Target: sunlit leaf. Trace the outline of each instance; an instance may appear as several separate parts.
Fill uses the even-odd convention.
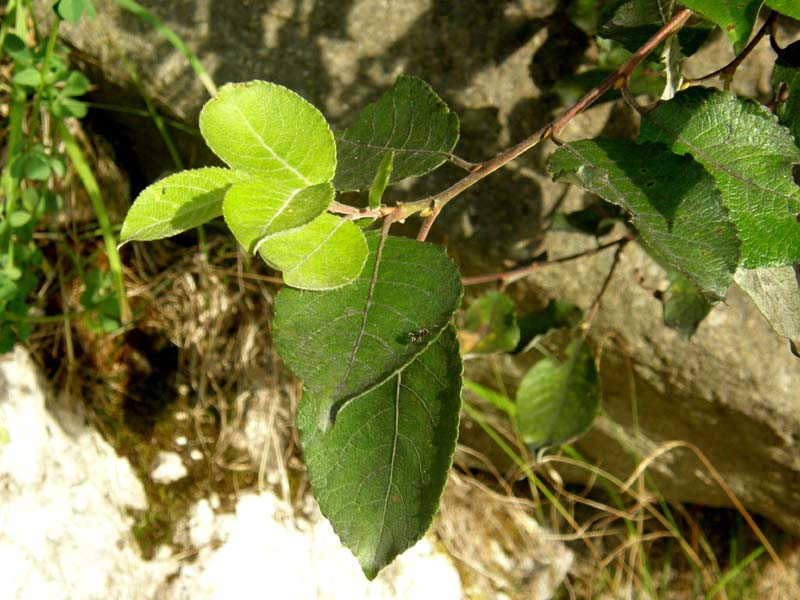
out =
[[[566,358],[563,362],[552,358],[545,358],[532,367],[521,381],[516,397],[517,406],[516,417],[517,427],[524,442],[534,448],[560,445],[585,432],[593,421],[599,409],[600,399],[600,389],[593,356],[587,343],[575,339],[566,350]]]
[[[233,183],[247,180],[248,176],[242,173],[221,168],[211,167],[184,171],[171,175],[150,185],[138,195],[125,218],[120,236],[121,243],[137,240],[155,240],[165,238],[198,226],[222,214],[223,199],[228,189]]]
[[[297,416],[304,456],[310,480],[321,509],[343,542],[355,555],[367,577],[371,579],[398,555],[419,540],[427,530],[437,509],[451,463],[457,435],[460,408],[461,362],[452,324],[444,329],[434,342],[381,384],[357,396],[340,411],[332,428],[328,428],[329,404],[326,396],[308,392],[304,394]]]
[[[785,266],[757,269],[739,269],[735,275],[735,281],[751,298],[759,310],[779,334],[795,342],[800,342],[800,266]]]
[[[800,3],[796,0],[765,0],[765,5],[784,15],[800,20]]]
[[[361,273],[368,255],[368,251],[363,232],[353,222],[325,213],[303,226],[265,236],[259,243],[258,252],[267,263],[282,272],[285,283],[290,286],[308,290],[327,290],[343,286],[351,282]]]
[[[236,183],[229,188],[225,195],[222,208],[226,223],[242,246],[250,253],[255,253],[261,245],[280,232],[305,225],[322,214],[327,209],[334,197],[333,187],[328,183],[319,184],[299,189],[278,182],[254,178],[247,181]]]
[[[390,184],[412,176],[420,176],[438,167],[445,161],[457,142],[459,133],[459,120],[425,82],[413,77],[401,76],[392,88],[381,96],[376,102],[365,107],[356,123],[336,138],[338,162],[334,184],[337,190],[369,190],[385,154],[390,150],[394,152],[393,167],[389,180]]]
[[[503,293],[492,291],[474,300],[464,314],[462,331],[458,333],[462,341],[462,351],[467,352],[478,353],[505,352],[513,350],[518,344],[520,337],[520,330],[515,316],[516,306],[511,298]],[[470,340],[469,347],[464,345],[464,340]]]
[[[229,84],[221,87],[217,96],[205,104],[200,115],[200,130],[209,147],[230,167],[297,188],[328,182],[332,179],[336,167],[335,143],[326,120],[316,108],[294,92],[277,84],[261,81],[252,81],[247,83]]]
[[[394,153],[391,149],[384,156],[379,165],[370,189],[369,194],[368,201],[370,208],[377,208],[380,204],[384,193],[389,181],[393,169]]]
[[[800,189],[792,178],[792,164],[800,161],[800,152],[790,132],[779,124],[776,117],[759,104],[716,89],[692,87],[643,116],[640,141],[665,143],[676,154],[691,154],[713,176],[742,242],[741,265],[748,268],[794,264],[800,261],[800,223],[795,216],[800,213]]]
[[[697,12],[708,18],[717,25],[725,32],[732,43],[737,54],[743,50],[748,41],[762,4],[763,0],[681,0],[680,4]]]

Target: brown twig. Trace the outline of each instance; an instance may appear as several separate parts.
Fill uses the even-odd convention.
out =
[[[536,262],[530,265],[498,273],[462,278],[462,285],[466,286],[470,285],[474,285],[496,281],[501,281],[505,284],[509,280],[514,280],[526,275],[536,270],[541,268],[574,260],[593,255],[611,247],[618,246],[623,246],[633,239],[633,235],[628,235],[611,242],[605,243],[591,249],[555,259],[541,262]]]
[[[731,62],[719,69],[699,78],[685,80],[685,85],[692,85],[715,77],[722,76],[728,81],[732,80],[733,76],[740,65],[753,50],[764,36],[773,26],[777,18],[777,12],[771,11],[769,16],[759,30],[739,55],[734,58]]]
[[[475,165],[466,176],[440,193],[424,199],[402,205],[404,216],[427,211],[424,233],[421,229],[418,240],[423,241],[442,208],[451,200],[482,179],[515,159],[545,139],[559,133],[571,120],[582,112],[619,81],[627,78],[640,63],[661,43],[668,37],[678,31],[686,22],[693,12],[688,9],[682,9],[624,63],[613,72],[608,78],[591,90],[566,112],[527,138],[490,159]]]
[[[607,275],[604,280],[600,290],[589,310],[586,317],[580,325],[580,329],[584,340],[588,334],[594,319],[597,313],[603,297],[610,283],[614,273],[619,263],[623,249],[630,240],[630,238],[623,238],[617,247],[613,257],[611,266]]]

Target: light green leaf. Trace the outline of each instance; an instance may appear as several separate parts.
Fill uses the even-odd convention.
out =
[[[800,212],[800,190],[792,178],[792,164],[800,161],[800,152],[788,130],[777,122],[777,118],[756,102],[741,99],[730,93],[704,88],[694,87],[680,93],[643,117],[640,141],[665,143],[676,154],[690,154],[712,174],[742,241],[741,266],[752,268],[800,263],[800,224],[794,216]]]
[[[61,18],[71,23],[77,22],[85,12],[88,17],[93,19],[96,15],[96,11],[91,0],[59,0],[54,4],[54,9]]]
[[[512,299],[506,294],[495,291],[490,291],[473,301],[464,313],[463,326],[460,336],[463,342],[469,343],[463,348],[465,352],[479,353],[508,352],[515,349],[520,339],[520,329],[515,316],[516,306]]]
[[[452,324],[430,345],[404,368],[394,373],[381,385],[363,393],[340,411],[334,427],[326,428],[329,411],[328,398],[309,392],[304,394],[297,416],[308,474],[322,512],[329,520],[342,541],[356,556],[366,576],[371,579],[397,556],[418,541],[429,527],[437,509],[451,463],[457,437],[460,406],[461,361]]]
[[[724,296],[739,261],[739,240],[711,176],[693,158],[673,155],[663,147],[650,144],[637,145],[629,141],[596,139],[566,144],[550,157],[549,168],[555,176],[572,181],[629,211],[633,222],[647,245],[651,247],[672,266],[682,272],[702,289],[718,297]]]
[[[462,289],[458,269],[441,247],[391,235],[382,242],[379,233],[369,232],[366,236],[369,249],[369,257],[359,277],[351,284],[338,289],[319,293],[283,288],[275,300],[274,339],[281,357],[319,402],[326,402],[332,418],[349,400],[377,386],[402,369],[428,346],[450,322],[459,303]]]
[[[281,271],[286,285],[307,290],[327,290],[343,286],[351,282],[361,273],[368,254],[363,232],[350,221],[326,213],[321,215],[307,224],[297,228],[267,235],[259,241],[258,252],[268,264]]]
[[[9,223],[12,228],[18,228],[28,224],[31,220],[33,218],[32,214],[27,211],[23,210],[19,210],[13,212],[8,218]]]
[[[671,282],[666,294],[663,307],[663,315],[664,323],[669,327],[676,330],[682,338],[689,339],[693,335],[699,324],[709,313],[711,306],[706,296],[686,278],[676,271],[669,273]]]
[[[228,84],[220,88],[218,96],[209,101],[202,109],[199,122],[202,135],[213,152],[231,167],[297,188],[328,182],[332,179],[336,166],[335,143],[326,120],[316,108],[294,92],[277,84],[261,81],[253,81],[245,83]]]
[[[221,168],[211,167],[184,171],[169,176],[150,185],[138,195],[125,218],[120,236],[120,244],[135,240],[155,240],[165,238],[198,226],[222,214],[223,197],[231,184],[245,180],[249,177],[243,173]]]
[[[735,273],[735,281],[751,298],[759,310],[779,334],[795,342],[800,342],[800,266],[785,266],[751,270],[742,268]]]
[[[800,3],[796,0],[766,0],[765,5],[782,14],[800,20]]]
[[[600,399],[600,389],[594,359],[588,345],[579,340],[574,340],[566,350],[566,359],[563,363],[552,358],[546,358],[537,363],[522,379],[516,397],[517,406],[516,419],[517,427],[524,442],[534,448],[560,445],[585,432],[593,421],[599,409]]]
[[[367,190],[372,183],[382,160],[388,150],[394,151],[394,161],[389,183],[394,183],[412,176],[421,176],[438,167],[445,161],[457,142],[459,133],[458,118],[425,82],[413,77],[401,76],[392,88],[363,110],[357,122],[336,138],[338,163],[334,183],[337,190]]]
[[[741,52],[747,44],[763,0],[681,0],[680,4],[701,14],[719,26],[727,35],[732,43],[737,54]]]
[[[787,126],[793,134],[796,143],[800,142],[800,66],[792,64],[780,57],[776,60],[773,71],[772,80],[773,92],[777,94],[782,91],[789,96],[776,104],[775,111],[779,118],[780,123]],[[784,52],[795,52],[800,56],[800,40],[790,45]]]
[[[368,201],[370,208],[377,208],[380,204],[384,193],[389,181],[393,167],[394,152],[391,150],[384,155],[379,164],[377,172],[370,188]]]
[[[13,76],[12,80],[16,84],[36,88],[41,82],[41,75],[39,70],[33,67],[29,67],[19,71]]]
[[[226,223],[242,246],[250,253],[255,253],[260,245],[279,232],[299,227],[308,223],[322,214],[327,209],[334,197],[333,187],[328,183],[319,184],[298,190],[287,185],[258,178],[253,179],[232,185],[225,195],[222,208]]]

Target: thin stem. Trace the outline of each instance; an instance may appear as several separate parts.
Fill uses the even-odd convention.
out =
[[[454,154],[450,153],[447,155],[449,161],[455,165],[467,171],[472,171],[480,165],[477,163],[473,163],[461,158]]]
[[[603,297],[609,285],[615,271],[620,261],[621,255],[623,250],[630,239],[624,239],[618,246],[614,254],[609,272],[605,278],[600,290],[588,312],[587,316],[579,328],[583,331],[583,340],[587,336],[598,310]]]
[[[632,235],[626,235],[625,237],[609,242],[600,245],[595,248],[551,260],[539,262],[526,266],[499,273],[462,278],[462,285],[466,286],[499,281],[505,283],[509,280],[516,280],[532,272],[541,268],[574,260],[582,258],[596,254],[606,249],[616,246],[623,246],[634,238]]]
[[[544,139],[556,135],[575,117],[586,109],[603,94],[621,80],[626,79],[641,62],[663,41],[681,28],[692,14],[692,10],[684,9],[679,12],[625,62],[612,73],[608,78],[591,90],[566,112],[527,138],[490,159],[476,165],[469,174],[439,194],[417,201],[402,205],[406,216],[419,212],[428,211],[424,235],[421,230],[419,240],[423,242],[436,217],[448,202],[479,181],[518,157],[535,146]]]
[[[772,27],[776,21],[777,15],[776,11],[771,11],[769,16],[759,30],[740,54],[734,58],[731,62],[721,68],[701,77],[693,79],[687,79],[684,85],[692,85],[719,76],[723,76],[730,81],[740,65],[749,55],[764,36]]]

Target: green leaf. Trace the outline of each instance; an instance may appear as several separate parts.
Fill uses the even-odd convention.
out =
[[[574,233],[581,233],[597,237],[601,237],[608,234],[622,214],[619,208],[607,202],[597,201],[582,209],[566,213],[558,212],[552,216],[549,231],[562,231]]]
[[[800,212],[800,190],[792,178],[792,164],[800,161],[800,152],[788,130],[777,123],[777,118],[756,102],[741,99],[730,93],[712,89],[694,87],[680,93],[643,117],[640,141],[665,143],[676,154],[690,154],[712,174],[742,241],[741,266],[752,268],[800,263],[800,224],[794,216]]]
[[[708,18],[717,25],[726,33],[733,45],[736,54],[740,53],[747,44],[763,0],[681,0],[680,4],[697,12]]]
[[[632,220],[647,245],[651,247],[672,266],[682,272],[702,289],[718,297],[724,296],[738,263],[739,243],[736,230],[729,218],[711,176],[693,159],[672,154],[662,147],[651,144],[637,145],[629,141],[596,139],[563,145],[550,158],[549,167],[556,177],[567,179],[622,207],[631,213]]]
[[[631,52],[635,52],[649,40],[673,15],[674,0],[623,0],[615,3],[606,3],[606,7],[600,14],[601,23],[598,30],[600,36],[616,41]],[[689,56],[698,50],[709,36],[712,27],[703,23],[690,22],[679,31],[678,37],[683,54]]]
[[[32,56],[31,51],[27,46],[24,40],[20,37],[12,33],[8,33],[3,41],[3,52],[12,58],[16,65],[22,66],[30,64],[32,61]]]
[[[394,152],[390,149],[380,161],[375,177],[370,188],[368,202],[370,208],[377,208],[380,204],[384,193],[389,181],[393,168]]]
[[[516,306],[511,298],[506,294],[495,291],[491,291],[473,301],[464,314],[463,323],[463,329],[460,333],[460,339],[469,341],[469,346],[464,348],[465,352],[479,353],[506,352],[513,350],[518,344],[520,337],[520,330],[515,316]]]
[[[394,161],[389,183],[395,183],[408,177],[424,175],[441,165],[455,146],[459,133],[459,122],[457,117],[424,81],[413,77],[401,76],[392,88],[381,96],[376,102],[365,107],[356,123],[336,138],[338,163],[334,183],[337,190],[368,190],[387,151],[392,150],[394,154]]]
[[[23,226],[29,223],[32,219],[32,215],[28,212],[24,210],[20,210],[18,211],[14,211],[9,217],[9,223],[12,228],[18,228]]]
[[[340,411],[334,427],[328,429],[329,405],[327,396],[306,392],[296,414],[308,474],[322,512],[329,520],[342,541],[354,554],[368,579],[373,579],[382,568],[421,538],[429,527],[437,509],[451,463],[457,437],[460,406],[461,360],[452,324],[430,345],[404,368],[394,373],[380,385],[363,393]]]
[[[703,293],[687,279],[675,271],[670,271],[671,282],[667,291],[663,307],[663,315],[664,323],[669,327],[676,330],[682,338],[689,339],[693,335],[699,324],[707,315],[711,308],[711,304]]]
[[[38,181],[44,181],[51,175],[51,168],[50,157],[40,150],[32,150],[24,155],[21,159],[19,165],[25,178]]]
[[[72,23],[77,22],[85,12],[89,18],[93,18],[97,15],[91,0],[59,0],[54,4],[54,9],[60,18]]]
[[[800,341],[800,266],[784,266],[752,270],[748,269],[739,269],[735,275],[735,281],[751,298],[759,310],[779,334],[795,342]]]
[[[402,369],[428,346],[451,321],[460,300],[462,289],[458,269],[441,247],[391,235],[383,241],[379,233],[369,232],[366,237],[370,255],[360,275],[351,285],[327,292],[308,292],[284,288],[275,300],[274,335],[276,346],[281,357],[319,402],[326,402],[332,416],[351,399],[380,384]],[[416,342],[411,334],[421,332]]]
[[[336,149],[333,137],[326,120],[316,108],[294,92],[280,85],[262,81],[252,81],[246,83],[228,84],[219,89],[218,96],[206,103],[201,112],[199,122],[202,135],[213,152],[232,168],[297,188],[329,182],[333,177],[336,166]]]
[[[800,4],[795,0],[766,0],[765,5],[784,15],[789,16],[800,21]]]
[[[522,379],[516,397],[517,407],[516,424],[524,442],[534,448],[560,445],[585,432],[594,420],[600,406],[600,389],[594,359],[588,345],[580,340],[574,340],[566,350],[566,360],[562,362],[552,358],[546,358],[537,363]]]
[[[41,82],[41,74],[39,70],[33,67],[29,67],[15,73],[13,77],[13,82],[16,84],[36,88]]]
[[[138,195],[125,218],[120,236],[121,244],[136,240],[155,240],[171,236],[198,226],[222,214],[223,197],[232,184],[246,180],[248,176],[243,173],[215,167],[183,171],[169,176],[150,185]]]
[[[333,187],[328,183],[319,184],[301,189],[259,178],[254,178],[250,180],[233,184],[225,194],[222,209],[226,223],[242,246],[251,254],[255,253],[260,245],[279,232],[300,227],[320,216],[327,209],[334,197]]]
[[[343,286],[353,281],[362,271],[368,252],[363,232],[353,222],[325,213],[301,227],[265,235],[259,242],[258,251],[267,263],[282,272],[284,281],[289,286],[309,290],[326,290]]]
[[[551,299],[544,309],[529,313],[518,319],[521,334],[519,343],[514,351],[518,353],[524,350],[535,337],[542,335],[553,329],[567,327],[574,327],[581,321],[582,313],[578,307],[566,301]]]
[[[772,85],[774,93],[778,94],[782,92],[787,95],[786,99],[776,104],[775,111],[778,116],[780,123],[788,127],[792,133],[796,143],[800,142],[800,66],[792,64],[780,56],[775,63],[772,76]],[[785,51],[800,54],[800,42],[794,42]]]
[[[70,71],[61,94],[72,97],[76,96],[80,96],[86,93],[89,87],[89,81],[83,73],[76,71]]]

